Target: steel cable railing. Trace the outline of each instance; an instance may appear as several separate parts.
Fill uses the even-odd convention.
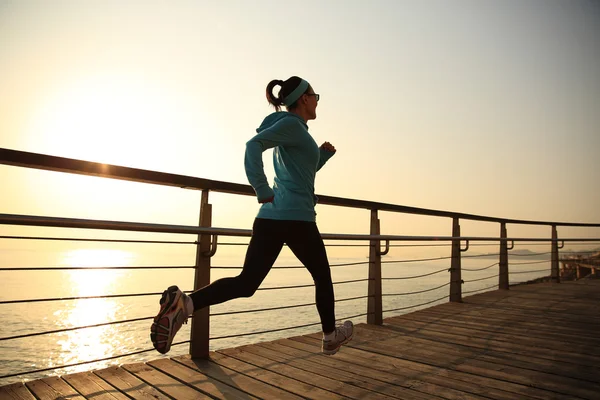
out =
[[[389,212],[451,218],[453,223],[452,236],[403,236],[389,235],[323,234],[323,240],[355,241],[355,243],[340,244],[336,243],[327,244],[332,247],[371,247],[370,256],[374,254],[374,241],[385,242],[387,254],[388,247],[446,247],[458,245],[452,248],[454,257],[441,257],[429,259],[390,261],[371,257],[369,261],[376,260],[371,264],[367,262],[338,264],[331,267],[370,264],[371,269],[380,271],[382,264],[405,263],[424,261],[453,260],[450,283],[416,292],[395,294],[405,296],[435,291],[451,284],[451,301],[454,286],[461,292],[460,273],[458,281],[453,277],[456,271],[460,271],[460,262],[455,266],[454,259],[481,257],[460,254],[464,251],[460,245],[466,241],[468,246],[485,246],[474,241],[498,243],[498,237],[461,237],[458,219],[501,224],[504,230],[507,224],[517,224],[551,226],[553,230],[552,243],[554,256],[558,242],[556,232],[556,226],[591,227],[600,227],[600,224],[589,224],[515,220],[418,208],[320,195],[320,203],[371,211],[371,232],[380,232],[378,212]],[[131,244],[146,243],[170,245],[191,244],[217,249],[215,245],[228,246],[247,246],[247,243],[233,243],[233,240],[219,243],[216,237],[251,237],[251,230],[214,228],[203,224],[202,220],[210,225],[211,214],[208,208],[207,219],[201,210],[201,227],[115,221],[104,221],[48,217],[25,216],[0,214],[0,224],[62,228],[74,228],[102,230],[194,235],[201,242],[189,241],[68,238],[44,238],[40,236],[2,236],[5,240],[18,239],[41,240],[72,240],[76,242],[99,242]],[[172,187],[202,190],[202,211],[208,202],[209,191],[254,196],[254,192],[250,186],[190,177],[101,164],[6,149],[0,149],[0,163],[14,166],[57,171],[64,173],[90,175]],[[154,350],[148,349],[96,360],[37,370],[27,373],[40,372],[120,358]],[[448,295],[439,298],[404,307],[379,310],[378,314],[417,308],[448,299]],[[380,307],[383,294],[372,290],[375,285],[369,285],[369,295],[345,298],[337,301],[350,301],[368,298],[378,300]],[[261,334],[318,325],[314,323],[258,332],[225,336],[211,339]],[[145,294],[96,296],[49,299],[53,301],[69,299],[83,299],[159,295],[160,293]],[[269,311],[315,305],[312,303],[241,311],[234,313]],[[547,246],[549,239],[506,238],[505,233],[503,240],[524,242]],[[386,278],[391,281],[420,278],[442,273],[445,269],[410,277]],[[359,283],[369,279],[339,281],[334,284]],[[371,317],[374,313],[363,313],[345,318]],[[490,289],[495,286],[462,293],[466,294]],[[215,251],[211,251],[198,257],[211,257]],[[309,287],[314,285],[298,285],[285,288]],[[211,316],[232,314],[228,312],[211,314]],[[355,244],[357,241],[368,241],[370,244]],[[114,321],[106,324],[124,323],[128,321]],[[157,266],[146,269],[174,268]],[[211,240],[204,246],[204,240],[211,236]],[[241,267],[221,267],[225,269],[240,269]],[[389,241],[401,241],[401,244],[390,244]],[[283,268],[304,268],[304,266],[281,267]],[[7,268],[0,271],[13,271],[18,269]],[[276,290],[279,288],[264,288],[264,290]],[[22,271],[40,270],[23,268]],[[144,267],[133,267],[129,269],[144,269]],[[172,346],[191,342],[183,341]],[[196,267],[181,267],[189,270]],[[11,301],[0,304],[15,304]],[[136,319],[142,321],[152,317]],[[457,247],[461,250],[455,255]],[[203,341],[200,345],[208,344]]]
[[[83,267],[39,267],[5,268],[0,270],[10,271],[21,270],[93,270],[104,269],[108,270],[125,269],[193,269],[195,266],[176,266],[126,267],[99,267],[95,268]],[[135,319],[96,324],[80,327],[75,327],[51,331],[41,332],[25,335],[18,335],[0,339],[5,341],[15,339],[89,328],[148,320],[153,317],[144,317]],[[11,304],[23,302],[57,301],[140,296],[158,295],[161,293],[139,293],[135,294],[107,295],[103,296],[87,296],[47,299],[36,299],[9,301],[0,302],[0,304]],[[209,340],[215,340],[271,333],[320,325],[318,321],[314,323],[298,325],[274,329],[213,337]],[[209,314],[213,316],[220,316],[245,313],[274,311],[278,310],[302,307],[314,306],[315,303],[300,304],[249,310],[243,310]],[[92,363],[129,356],[154,350],[153,349],[136,352],[123,354],[107,358],[43,369],[44,371],[60,369],[88,363]],[[442,285],[418,291],[399,293],[382,293],[382,297],[408,296],[426,293],[441,289],[450,285],[450,282]],[[404,263],[447,260],[453,257],[436,257],[405,260],[390,260],[380,262],[384,264]],[[436,299],[409,306],[381,310],[386,313],[416,308],[427,305],[443,300],[446,296]],[[381,278],[385,280],[414,279],[438,274],[448,270],[444,268],[433,272],[407,277],[401,277]],[[273,290],[303,288],[313,287],[313,284],[304,285],[284,286],[268,288],[260,288],[257,290]],[[340,266],[367,265],[369,261],[348,263],[332,264],[331,267]],[[369,279],[355,279],[345,281],[335,282],[336,285],[369,281]],[[360,296],[337,300],[346,301],[364,299],[371,296]],[[284,266],[274,267],[274,269],[305,268],[302,264],[298,266]],[[478,271],[490,268],[499,263],[495,263],[487,267],[474,269],[465,268],[464,271]],[[495,287],[491,286],[486,288],[463,292],[464,294],[480,292]],[[487,280],[500,275],[465,281],[465,283]],[[473,258],[489,256],[494,254],[486,254],[486,255],[462,256],[466,258]],[[13,376],[28,374],[43,371],[35,370],[12,375]],[[242,267],[221,267],[215,266],[214,269],[239,269]],[[363,313],[354,317],[369,315]],[[189,343],[188,340],[177,344]],[[521,264],[531,264],[529,263],[517,263]]]
[[[0,341],[12,340],[44,335],[53,334],[98,327],[143,321],[155,318],[151,316],[149,317],[144,317],[132,319],[93,324],[68,328],[64,328],[56,330],[32,333],[6,337],[0,337]],[[314,306],[317,304],[313,302],[313,303],[290,305],[259,309],[255,309],[217,313],[210,313],[210,317],[217,316],[221,316],[246,313],[250,313],[270,311],[303,307]],[[366,296],[360,296],[348,298],[337,299],[336,303],[356,300],[368,298],[367,294]],[[190,293],[190,291],[186,291],[186,293]],[[188,317],[193,319],[193,316]]]

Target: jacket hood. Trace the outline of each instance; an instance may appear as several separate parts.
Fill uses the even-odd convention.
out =
[[[305,127],[308,128],[304,120],[299,116],[293,113],[284,111],[278,111],[280,112],[275,112],[267,116],[256,130],[257,133],[259,133],[266,129],[267,129],[274,125],[281,120],[285,118],[295,118],[302,122]]]

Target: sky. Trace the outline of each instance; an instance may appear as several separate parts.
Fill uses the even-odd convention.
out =
[[[338,152],[317,175],[316,190],[319,194],[514,219],[600,223],[600,112],[600,2],[571,0],[331,1],[61,1],[0,0],[0,147],[238,183],[247,183],[243,165],[245,146],[264,117],[272,111],[263,94],[268,81],[298,75],[309,81],[321,98],[310,131],[317,142],[331,141]],[[1,213],[9,213],[193,225],[198,221],[199,192],[0,166],[2,180]],[[258,207],[254,198],[211,193],[214,206],[213,226],[250,228]],[[369,212],[317,206],[318,222],[322,232],[368,233]],[[382,214],[383,233],[450,235],[451,220]],[[498,224],[465,223],[470,234],[499,234]],[[515,231],[550,236],[549,227]],[[267,176],[272,180],[271,151],[264,153]]]

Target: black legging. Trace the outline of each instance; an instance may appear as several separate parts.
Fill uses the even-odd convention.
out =
[[[312,276],[316,289],[316,304],[320,316],[323,332],[329,333],[335,329],[334,294],[329,264],[324,244],[318,229],[316,223],[304,221],[292,221],[261,219],[257,218],[254,222],[252,236],[248,247],[242,272],[237,277],[225,278],[216,281],[207,286],[196,291],[190,295],[193,301],[195,310],[241,297],[251,297],[258,288],[271,269],[285,243],[308,270]]]

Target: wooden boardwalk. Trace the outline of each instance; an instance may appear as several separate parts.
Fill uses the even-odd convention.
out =
[[[0,388],[0,399],[170,399],[195,399],[210,398],[233,399],[298,399],[302,398],[331,399],[351,398],[356,399],[600,399],[600,279],[558,284],[538,284],[513,287],[508,291],[495,291],[465,298],[463,303],[447,303],[405,315],[386,319],[383,326],[357,325],[355,339],[334,357],[320,355],[320,334],[314,334],[213,352],[208,360],[193,360],[185,356],[56,377],[15,384]]]

